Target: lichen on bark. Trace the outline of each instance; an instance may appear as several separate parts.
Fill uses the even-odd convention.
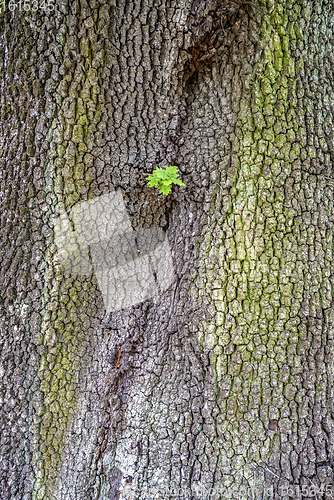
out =
[[[224,397],[221,409],[224,421],[221,426],[232,437],[222,446],[220,464],[227,469],[236,467],[254,486],[254,471],[261,462],[271,464],[284,480],[296,481],[300,484],[317,474],[317,463],[323,463],[330,440],[312,441],[315,427],[331,423],[330,396],[324,380],[332,370],[325,361],[326,352],[330,352],[332,324],[332,248],[333,216],[330,204],[333,187],[327,180],[332,177],[331,146],[329,136],[321,127],[322,103],[333,91],[332,84],[319,68],[328,67],[332,48],[326,41],[332,25],[325,16],[320,20],[317,7],[309,3],[301,8],[298,2],[275,2],[264,15],[256,28],[249,26],[249,39],[255,38],[254,28],[262,34],[252,56],[251,70],[247,54],[241,64],[242,90],[235,103],[235,126],[231,144],[231,171],[228,177],[228,191],[223,202],[227,208],[224,218],[217,223],[217,214],[213,213],[209,219],[212,230],[202,245],[201,253],[204,264],[199,286],[206,289],[205,300],[216,312],[212,321],[202,323],[201,338],[211,353],[217,386]],[[309,395],[306,389],[310,366],[315,356],[318,362],[313,376],[319,381],[314,392]],[[228,458],[231,441],[237,445],[238,458]],[[313,420],[303,422],[300,416],[313,409]],[[223,481],[227,491],[234,485],[228,473]],[[215,272],[210,280],[208,262],[214,263]],[[318,49],[311,49],[313,39],[322,40]],[[270,432],[270,422],[274,422],[278,432]],[[238,88],[239,80],[237,74],[232,85]],[[216,206],[222,201],[218,194]]]

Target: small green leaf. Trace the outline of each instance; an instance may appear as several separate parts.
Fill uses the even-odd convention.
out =
[[[158,167],[158,169],[157,167],[153,173],[156,176],[154,177],[160,178],[164,178],[165,173],[164,169]]]
[[[176,175],[174,174],[178,174],[178,167],[176,166],[168,166],[166,169],[166,171],[170,173]]]
[[[171,184],[167,185],[165,184],[161,184],[160,187],[160,192],[165,195],[168,195],[170,193],[171,189]]]
[[[176,179],[175,178],[174,183],[181,186],[185,186],[185,185],[180,179]]]
[[[158,179],[150,178],[151,179],[147,179],[149,180],[148,185],[150,187],[156,187],[154,186],[158,185],[159,181]]]
[[[171,192],[172,184],[176,184],[182,186],[186,185],[179,179],[178,174],[178,166],[169,166],[164,169],[157,167],[153,172],[147,179],[149,187],[153,187],[157,186],[161,194],[167,195]]]

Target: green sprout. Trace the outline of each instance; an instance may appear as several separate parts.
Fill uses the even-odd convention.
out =
[[[179,175],[178,166],[169,166],[165,169],[161,168],[156,168],[153,172],[147,179],[149,187],[153,187],[157,186],[161,194],[167,195],[171,192],[172,184],[176,184],[181,186],[185,186],[185,185],[178,176]]]

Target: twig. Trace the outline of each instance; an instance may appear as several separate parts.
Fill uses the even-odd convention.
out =
[[[260,465],[260,467],[261,467],[266,470],[273,475],[279,479],[284,480],[284,478],[283,478],[272,471],[267,467],[265,466]]]

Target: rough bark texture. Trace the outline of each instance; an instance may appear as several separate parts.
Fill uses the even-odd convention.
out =
[[[312,498],[311,485],[324,488],[334,482],[333,361],[334,320],[333,305],[333,95],[333,6],[330,0],[224,1],[75,1],[59,0],[53,12],[1,14],[1,120],[0,124],[1,210],[1,500],[161,499],[286,498],[297,498],[304,485],[305,498]],[[121,190],[133,228],[161,227],[167,232],[172,251],[176,280],[170,288],[138,306],[106,315],[95,276],[76,276],[62,272],[54,237],[54,220],[80,202],[117,190]],[[179,166],[185,186],[164,197],[147,187],[143,173],[168,164]],[[332,498],[329,493],[318,491],[317,498]]]

